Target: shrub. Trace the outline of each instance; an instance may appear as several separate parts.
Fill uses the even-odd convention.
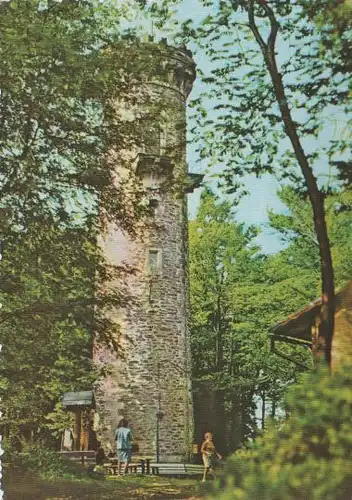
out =
[[[317,500],[349,500],[352,486],[352,430],[350,425],[352,412],[352,371],[350,365],[330,376],[324,368],[303,376],[300,384],[293,387],[288,394],[287,399],[290,416],[279,429],[271,429],[252,444],[250,449],[238,452],[230,458],[226,465],[224,475],[217,481],[212,489],[210,496],[220,500],[240,499],[282,500],[304,499]]]
[[[12,456],[12,464],[21,468],[22,470],[34,473],[46,478],[75,477],[79,477],[86,474],[79,465],[64,459],[55,451],[42,445],[37,443],[35,444],[30,443],[23,445],[22,452]]]

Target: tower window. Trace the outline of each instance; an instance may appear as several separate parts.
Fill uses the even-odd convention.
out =
[[[167,129],[165,124],[148,124],[144,132],[144,151],[145,153],[157,156],[162,156],[166,154],[167,148]]]
[[[161,130],[158,124],[154,126],[150,126],[146,128],[144,140],[145,150],[146,153],[158,156],[161,154]]]
[[[161,251],[158,249],[149,249],[148,253],[147,266],[147,270],[149,274],[154,275],[160,274],[161,270]]]
[[[156,213],[157,207],[158,209],[159,201],[155,198],[151,198],[149,201],[149,211],[150,215],[155,215]]]

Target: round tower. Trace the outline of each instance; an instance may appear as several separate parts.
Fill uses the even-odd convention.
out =
[[[165,461],[182,461],[188,457],[193,435],[193,418],[189,337],[187,325],[188,313],[187,240],[187,192],[191,192],[200,177],[188,174],[186,159],[186,101],[195,78],[195,65],[187,49],[170,47],[163,41],[158,44],[150,44],[142,50],[134,49],[132,58],[139,61],[143,56],[146,70],[132,90],[134,104],[118,103],[118,112],[139,119],[135,146],[126,152],[124,167],[116,160],[116,167],[123,178],[130,178],[126,166],[126,157],[134,173],[134,182],[143,188],[143,202],[147,214],[136,220],[134,237],[108,225],[100,243],[108,260],[115,265],[127,264],[134,272],[123,276],[123,284],[130,299],[125,307],[109,313],[120,323],[120,348],[118,352],[99,347],[94,354],[96,363],[109,363],[110,372],[100,384],[96,396],[102,439],[113,447],[113,431],[122,417],[127,418],[131,425],[139,456]]]

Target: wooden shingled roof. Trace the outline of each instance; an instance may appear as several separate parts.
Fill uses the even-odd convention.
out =
[[[322,305],[322,298],[318,298],[308,306],[301,310],[294,313],[284,320],[278,323],[271,328],[272,334],[276,336],[288,337],[300,339],[307,341],[311,341],[311,327],[317,314],[318,314]],[[352,307],[352,279],[346,287],[337,292],[335,296],[335,306],[337,311],[343,307]]]

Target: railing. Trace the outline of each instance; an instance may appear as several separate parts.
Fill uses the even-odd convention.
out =
[[[95,456],[96,452],[92,450],[87,450],[85,451],[61,451],[60,450],[59,455],[66,458],[74,460],[75,459],[80,459],[80,460],[83,466],[87,461],[91,462],[93,458],[95,462]]]

